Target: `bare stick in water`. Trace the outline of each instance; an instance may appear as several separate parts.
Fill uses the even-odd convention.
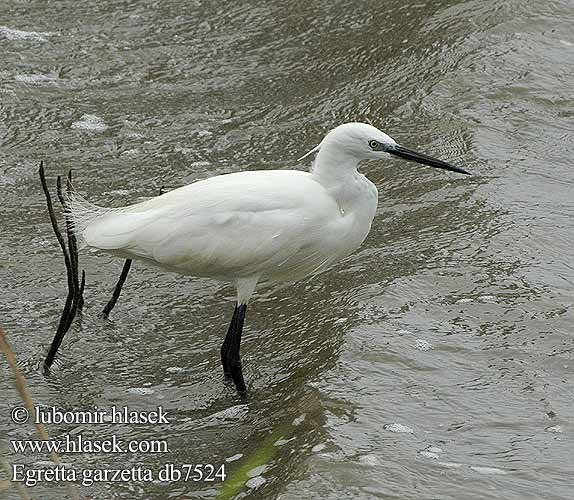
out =
[[[68,331],[75,316],[77,309],[77,298],[79,290],[77,267],[77,251],[75,248],[75,238],[71,230],[70,223],[67,217],[65,218],[68,243],[69,267],[67,265],[68,293],[68,297],[70,300],[70,305],[68,309],[68,313],[64,330],[64,334]],[[59,175],[56,182],[58,198],[65,214],[66,204],[62,190],[61,177]]]
[[[81,312],[83,308],[84,304],[83,291],[84,293],[85,283],[85,270],[82,270],[82,276],[80,284],[79,294],[78,307],[78,311]]]
[[[0,327],[0,350],[4,353],[11,368],[14,374],[16,387],[34,422],[39,436],[44,441],[49,440],[49,436],[43,424],[36,419],[36,408],[28,389],[27,383],[19,367],[15,356],[7,340],[4,330]],[[77,489],[74,485],[67,483],[68,493],[72,499],[79,500],[79,495]],[[56,465],[60,465],[61,461],[59,456],[54,450],[50,454],[53,461]],[[29,498],[26,493],[22,494],[23,489],[19,489],[22,498]]]
[[[66,224],[68,240],[68,248],[66,244],[58,225],[54,210],[51,196],[48,189],[42,160],[39,169],[39,173],[43,190],[46,197],[47,206],[53,230],[59,242],[64,258],[67,273],[68,293],[64,307],[62,312],[57,330],[44,363],[44,373],[48,374],[65,335],[69,329],[78,309],[79,304],[84,302],[80,295],[80,291],[84,286],[80,286],[78,278],[78,267],[77,244],[69,220],[66,218]],[[57,187],[58,197],[65,210],[66,203],[62,193],[61,184],[61,179],[58,175],[57,182]],[[71,190],[71,172],[68,177],[68,189]]]
[[[79,306],[80,302],[83,302],[79,278],[79,272],[78,267],[79,263],[77,242],[76,237],[73,231],[73,224],[69,217],[68,202],[63,198],[60,186],[59,191],[59,197],[65,216],[68,241],[75,290],[76,291],[75,300],[75,306],[76,310],[81,309]],[[69,199],[72,193],[72,170],[69,170],[66,182],[66,192]]]

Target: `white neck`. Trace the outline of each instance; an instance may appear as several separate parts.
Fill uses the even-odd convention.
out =
[[[357,167],[359,162],[355,156],[348,154],[340,148],[326,146],[321,148],[317,155],[313,166],[312,175],[319,180],[322,184],[329,185],[334,185],[346,182],[349,178],[357,175]]]

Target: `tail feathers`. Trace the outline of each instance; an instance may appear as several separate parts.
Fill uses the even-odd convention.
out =
[[[66,195],[66,206],[65,215],[71,226],[73,232],[82,248],[88,245],[83,237],[83,233],[92,223],[109,214],[116,212],[118,210],[98,206],[91,203],[76,192],[72,191]]]

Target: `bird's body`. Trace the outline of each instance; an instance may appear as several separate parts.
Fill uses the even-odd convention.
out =
[[[361,160],[383,158],[387,153],[441,168],[467,173],[458,168],[397,145],[393,139],[369,124],[351,123],[338,127],[329,133],[312,152],[319,151],[311,172],[288,170],[249,171],[217,176],[188,185],[135,205],[114,209],[97,208],[76,195],[70,197],[68,215],[78,236],[89,246],[123,257],[141,259],[180,274],[208,277],[229,281],[237,287],[237,305],[221,354],[225,373],[233,378],[238,390],[245,391],[239,358],[239,345],[246,305],[259,281],[293,281],[324,270],[359,247],[368,235],[377,207],[377,188],[356,169]]]
[[[93,207],[82,213],[80,202],[71,206],[86,245],[125,257],[141,259],[182,274],[211,277],[232,282],[244,279],[263,281],[291,281],[324,269],[360,246],[367,235],[377,207],[377,189],[364,176],[355,171],[338,191],[324,184],[311,173],[292,170],[273,170],[269,171],[249,171],[217,176],[182,187],[146,201],[120,209],[98,211]]]

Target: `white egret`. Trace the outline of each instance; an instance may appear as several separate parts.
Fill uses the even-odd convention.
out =
[[[221,350],[221,360],[225,376],[231,378],[240,393],[246,390],[240,362],[240,344],[247,304],[258,282],[271,281],[292,281],[324,270],[359,247],[368,235],[376,211],[378,195],[375,185],[356,170],[360,161],[384,159],[389,155],[451,171],[467,174],[464,170],[448,163],[416,152],[398,144],[390,137],[373,126],[361,123],[348,123],[331,130],[317,146],[303,157],[316,152],[316,158],[311,172],[288,170],[247,171],[217,176],[193,183],[140,203],[120,208],[103,208],[92,205],[76,194],[70,196],[68,214],[76,235],[85,245],[126,258],[139,259],[181,274],[215,278],[229,282],[236,287],[237,295],[234,313]]]

